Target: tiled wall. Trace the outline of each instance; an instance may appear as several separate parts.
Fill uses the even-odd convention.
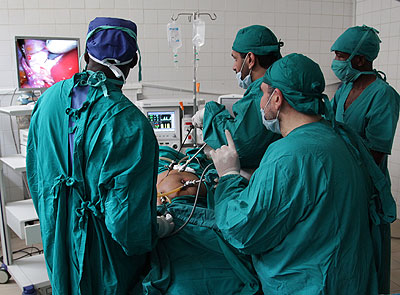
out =
[[[352,25],[354,17],[353,0],[225,0],[4,0],[0,0],[0,105],[9,105],[11,98],[11,94],[16,86],[15,53],[13,41],[15,35],[79,37],[83,46],[89,21],[98,16],[113,16],[131,19],[138,24],[138,36],[140,48],[143,55],[143,79],[144,85],[142,98],[191,98],[193,72],[192,67],[191,26],[185,16],[179,19],[184,34],[183,45],[179,52],[179,69],[175,71],[172,60],[172,51],[167,47],[166,32],[166,24],[170,21],[170,17],[180,12],[192,12],[198,10],[217,14],[217,21],[210,21],[207,17],[203,17],[206,23],[206,44],[201,48],[198,75],[198,80],[201,84],[200,90],[216,94],[229,93],[243,93],[238,87],[232,67],[231,48],[233,40],[238,29],[251,24],[262,24],[270,27],[285,44],[281,53],[299,52],[309,56],[321,65],[328,84],[337,81],[330,69],[333,56],[329,49],[334,40],[348,27]],[[9,119],[0,114],[0,151],[3,155],[15,152],[10,130]],[[21,180],[11,172],[7,171],[9,176],[8,188],[16,193],[20,192]],[[154,88],[148,85],[160,85],[188,90],[188,92],[177,90],[171,91]],[[137,75],[135,71],[128,79],[128,86],[136,81]],[[200,98],[213,99],[218,95],[200,95]]]
[[[399,92],[400,90],[400,2],[393,0],[357,0],[356,5],[356,24],[359,25],[365,24],[373,27],[380,31],[379,37],[382,41],[379,55],[377,59],[374,63],[375,68],[386,73],[388,82]],[[391,155],[389,158],[389,168],[392,184],[392,193],[396,200],[398,207],[398,216],[400,216],[400,123],[398,126]]]

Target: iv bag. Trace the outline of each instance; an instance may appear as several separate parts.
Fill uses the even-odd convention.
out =
[[[174,21],[172,22],[167,24],[167,34],[168,44],[170,48],[172,48],[174,53],[176,53],[178,48],[179,48],[182,46],[181,31],[179,24]]]
[[[204,45],[205,43],[205,22],[199,18],[193,21],[193,37],[192,39],[193,45],[197,47],[198,48]]]

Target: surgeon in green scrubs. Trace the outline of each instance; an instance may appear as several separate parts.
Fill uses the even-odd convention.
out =
[[[130,70],[138,63],[136,32],[136,24],[128,20],[100,17],[90,22],[86,44],[85,59],[88,65],[86,70],[54,85],[40,97],[34,108],[29,132],[27,152],[27,174],[30,191],[39,219],[46,263],[53,294],[128,294],[139,281],[147,263],[148,254],[156,243],[157,237],[156,206],[156,184],[158,157],[158,145],[151,126],[146,118],[120,90]]]
[[[235,73],[240,87],[246,89],[243,97],[233,105],[233,117],[224,106],[213,101],[207,103],[205,109],[198,111],[192,119],[193,123],[196,127],[203,127],[203,139],[210,146],[215,149],[226,143],[224,134],[224,130],[228,129],[232,135],[239,153],[242,168],[251,169],[257,168],[264,153],[269,144],[280,138],[280,135],[267,131],[262,125],[262,120],[259,111],[259,105],[262,95],[260,87],[263,75],[268,67],[281,57],[280,48],[284,45],[277,38],[271,30],[264,26],[256,25],[252,25],[239,30],[234,41],[231,54],[234,60],[233,69]]]
[[[380,47],[380,40],[375,29],[365,26],[357,26],[347,29],[335,42],[330,49],[335,52],[335,57],[332,63],[332,69],[343,84],[336,92],[332,102],[336,120],[349,126],[363,138],[376,162],[386,176],[388,182],[390,183],[390,178],[387,166],[388,162],[388,157],[391,153],[393,141],[398,121],[400,99],[399,95],[386,81],[386,77],[373,69],[373,61],[377,58]],[[379,279],[380,287],[379,292],[385,294],[390,293],[390,257],[391,253],[390,242],[390,224],[382,222],[381,227],[382,240],[381,260],[379,264]]]
[[[173,160],[185,162],[185,156],[191,158],[197,149],[188,150],[185,155],[165,146],[160,146],[160,156],[159,173],[157,185],[159,196],[164,199],[164,205],[160,200],[158,210],[161,215],[167,212],[173,216],[176,231],[188,220],[187,225],[177,233],[159,240],[151,256],[151,268],[143,283],[144,294],[167,294],[171,295],[194,294],[204,295],[237,294],[260,294],[260,286],[251,262],[250,256],[241,254],[224,241],[215,223],[214,211],[209,208],[207,199],[213,200],[214,180],[217,176],[215,169],[209,170],[205,174],[205,179],[199,191],[199,196],[196,208],[191,216],[198,184],[191,186],[181,187],[187,181],[198,180],[203,172],[205,167],[212,162],[206,159],[204,154],[200,153],[195,160],[190,163],[187,170],[179,173],[179,167],[175,170],[168,171],[167,167]]]
[[[258,168],[249,181],[239,175],[240,163],[231,134],[226,130],[227,144],[210,153],[220,177],[215,193],[215,214],[218,227],[227,241],[242,252],[252,255],[253,263],[261,282],[264,294],[280,295],[307,294],[377,294],[378,286],[370,227],[371,219],[379,217],[374,202],[375,198],[392,199],[383,174],[374,162],[362,139],[353,132],[324,119],[322,114],[329,118],[333,116],[327,96],[323,94],[325,83],[319,65],[301,54],[290,54],[275,62],[267,71],[263,79],[262,89],[264,93],[260,106],[265,128],[282,133],[283,138],[269,146]],[[395,212],[385,207],[382,218],[389,220],[395,218]]]

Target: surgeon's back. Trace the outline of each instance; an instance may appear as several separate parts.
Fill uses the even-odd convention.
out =
[[[221,194],[216,203],[217,224],[230,244],[247,254],[251,254],[256,271],[261,281],[264,293],[274,295],[313,294],[377,294],[377,279],[369,224],[368,199],[372,194],[372,187],[365,168],[358,162],[341,137],[334,131],[329,123],[323,120],[296,128],[285,137],[270,146],[246,189],[233,200],[227,200],[228,196],[223,194],[225,186],[246,185],[243,179],[233,175],[219,182],[215,195]]]
[[[338,136],[326,122],[318,122],[302,126],[294,130],[285,138],[271,146],[261,164],[261,170],[276,171],[281,178],[273,185],[282,189],[274,192],[264,200],[264,206],[273,206],[278,220],[284,216],[286,210],[298,211],[280,223],[285,227],[286,235],[280,235],[277,227],[270,251],[256,256],[255,267],[263,279],[263,287],[265,294],[377,294],[377,285],[371,238],[369,229],[368,198],[372,196],[372,187],[366,171],[355,159],[340,136]]]

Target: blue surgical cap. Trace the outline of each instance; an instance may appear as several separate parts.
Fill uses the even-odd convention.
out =
[[[117,18],[101,17],[97,17],[89,23],[88,35],[92,34],[87,40],[86,47],[89,54],[99,60],[112,59],[118,60],[121,63],[132,60],[136,54],[137,48],[138,50],[136,39],[131,36],[128,32],[130,29],[137,36],[137,27],[135,23],[131,21]],[[91,32],[101,27],[104,28],[109,27],[111,28],[95,31],[93,35]],[[114,27],[126,28],[127,31],[125,31]]]

